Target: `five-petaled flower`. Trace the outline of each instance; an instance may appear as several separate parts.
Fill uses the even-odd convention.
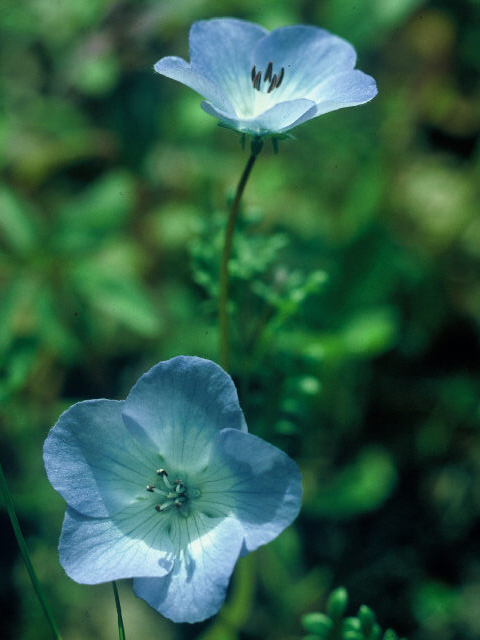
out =
[[[312,118],[340,108],[362,104],[372,99],[378,92],[373,78],[354,68],[356,63],[356,52],[348,42],[322,29],[313,26],[297,25],[282,27],[269,32],[256,24],[232,18],[221,18],[196,22],[192,25],[189,38],[190,50],[190,64],[178,57],[164,57],[155,64],[155,70],[192,88],[205,98],[201,105],[204,110],[225,125],[238,131],[257,136],[281,134]]]
[[[68,503],[59,545],[60,561],[68,575],[77,582],[91,584],[133,577],[135,592],[159,612],[177,622],[196,622],[213,615],[222,605],[229,579],[237,559],[276,537],[298,515],[301,499],[301,481],[298,467],[285,453],[248,432],[232,380],[217,364],[200,358],[180,356],[158,364],[137,381],[125,401],[99,399],[77,403],[63,413],[48,435],[44,447],[44,459],[49,481]]]

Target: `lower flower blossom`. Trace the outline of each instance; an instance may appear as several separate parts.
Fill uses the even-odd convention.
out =
[[[219,366],[207,360],[181,356],[158,364],[140,378],[124,401],[102,400],[79,402],[63,413],[48,435],[44,447],[44,460],[49,481],[68,504],[59,544],[60,562],[69,576],[78,583],[93,584],[124,578],[134,578],[134,591],[159,612],[176,622],[198,622],[215,614],[222,605],[230,577],[238,558],[271,541],[297,517],[301,501],[301,479],[297,465],[283,452],[248,432],[232,380]]]

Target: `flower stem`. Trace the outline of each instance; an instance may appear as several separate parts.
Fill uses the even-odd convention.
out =
[[[12,498],[2,467],[0,462],[0,487],[5,503],[6,507],[20,551],[31,581],[45,616],[52,630],[53,636],[56,640],[62,640],[51,612],[49,608],[39,580],[34,569],[16,514]]]
[[[126,640],[125,630],[124,627],[121,609],[121,606],[117,587],[115,581],[112,581],[113,590],[114,594],[115,602],[117,613],[118,622],[119,640]]]
[[[232,248],[234,230],[239,211],[240,201],[250,174],[257,157],[263,147],[263,142],[261,138],[253,138],[251,145],[251,154],[238,184],[234,200],[231,206],[227,223],[220,267],[218,308],[219,328],[219,361],[221,366],[228,372],[230,363],[230,320],[228,310],[229,266]]]

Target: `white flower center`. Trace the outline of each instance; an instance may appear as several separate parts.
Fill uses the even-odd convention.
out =
[[[273,64],[270,60],[264,73],[261,69],[257,69],[256,65],[252,66],[250,77],[253,90],[250,95],[244,97],[242,103],[237,106],[236,110],[239,117],[247,119],[254,118],[258,116],[279,102],[280,95],[277,95],[275,90],[283,83],[285,72],[283,66],[278,73],[274,73],[273,68]]]
[[[146,490],[159,496],[159,503],[154,506],[157,512],[161,513],[174,508],[182,515],[187,516],[189,513],[189,509],[186,509],[187,505],[192,498],[196,499],[200,497],[201,493],[199,489],[194,488],[190,493],[183,479],[177,478],[172,482],[169,480],[167,471],[162,468],[156,471],[159,481],[154,484],[147,484]]]

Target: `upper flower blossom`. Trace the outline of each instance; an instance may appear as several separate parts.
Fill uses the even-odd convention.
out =
[[[280,134],[312,118],[340,108],[362,104],[372,99],[378,92],[373,78],[355,69],[356,52],[348,42],[318,27],[299,25],[282,27],[269,32],[256,24],[232,18],[221,18],[195,22],[190,29],[190,64],[178,57],[164,57],[156,63],[155,70],[192,88],[205,98],[201,105],[204,110],[231,128],[256,136]]]
[[[77,582],[92,584],[133,576],[135,592],[161,613],[177,622],[196,622],[213,615],[222,605],[229,579],[238,558],[275,538],[298,515],[301,499],[301,482],[298,467],[286,454],[248,432],[231,378],[214,362],[192,357],[178,357],[158,364],[138,380],[125,401],[99,400],[80,402],[63,413],[47,438],[44,447],[44,460],[50,482],[68,503],[59,546],[60,561],[68,575]]]

